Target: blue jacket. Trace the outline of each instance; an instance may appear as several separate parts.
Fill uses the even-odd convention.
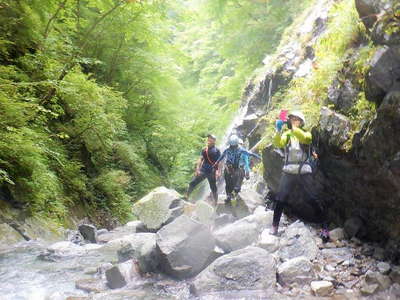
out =
[[[241,147],[232,148],[234,147],[230,147],[226,149],[225,149],[221,156],[219,158],[216,163],[218,163],[221,161],[226,157],[226,164],[231,164],[234,168],[238,168],[240,166],[240,162],[241,158],[244,164],[246,160],[245,156],[246,158],[247,156],[247,163],[248,161],[250,156],[255,157],[260,159],[262,158],[258,155],[248,151]]]

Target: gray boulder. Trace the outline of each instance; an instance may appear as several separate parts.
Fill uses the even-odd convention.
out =
[[[328,263],[334,263],[338,264],[352,259],[353,255],[352,251],[348,248],[342,247],[344,248],[330,248],[322,249],[321,252],[322,255]]]
[[[278,274],[279,282],[284,285],[289,285],[293,283],[297,283],[303,285],[310,284],[310,282],[314,280],[315,276],[313,268],[313,265],[307,257],[301,256],[289,260],[281,264],[278,268]]]
[[[97,243],[97,230],[95,226],[94,225],[86,224],[80,224],[78,228],[79,232],[80,232],[84,239],[92,243]]]
[[[88,279],[84,279],[78,280],[75,283],[75,287],[78,289],[85,291],[89,293],[99,293],[108,290],[108,288],[106,284],[102,279],[98,278],[92,278]]]
[[[107,270],[106,270],[105,274],[107,282],[108,287],[114,289],[123,287],[134,280],[140,278],[140,274],[136,265],[134,261],[130,260],[123,263],[118,264]]]
[[[158,266],[159,262],[158,252],[156,248],[156,234],[152,233],[138,233],[133,235],[126,245],[122,246],[122,248],[118,250],[118,258],[119,262],[124,262],[133,259],[137,261],[140,271],[144,273],[157,271],[156,270]]]
[[[193,276],[200,272],[208,263],[213,254],[214,249],[216,244],[213,236],[209,229],[204,225],[192,219],[185,215],[182,215],[161,229],[157,233],[157,246],[160,256],[160,268],[166,273],[178,278],[184,278]]]
[[[360,236],[360,232],[362,236],[362,230],[364,226],[364,224],[363,220],[359,217],[352,217],[348,219],[347,219],[344,225],[344,230],[348,238],[351,238],[356,236]]]
[[[158,187],[134,204],[132,209],[134,214],[140,219],[149,230],[156,231],[166,224],[167,224],[183,213],[183,209],[184,203],[181,199],[181,195],[175,191],[164,187]]]
[[[382,291],[383,290],[387,289],[391,284],[391,280],[389,277],[378,272],[374,272],[370,270],[366,273],[365,282],[368,285],[376,284],[378,285],[378,289]]]
[[[377,15],[379,11],[379,7],[377,4],[378,1],[374,0],[356,0],[355,2],[357,11],[358,11],[359,16],[362,21],[367,29],[371,29],[377,20]]]
[[[391,280],[395,283],[400,284],[400,266],[396,266],[392,268],[392,270],[389,275],[390,275]]]
[[[266,250],[270,253],[272,253],[278,250],[279,248],[279,238],[274,235],[271,235],[270,233],[270,229],[265,229],[261,234],[259,241],[258,240],[257,246]]]
[[[194,211],[193,212],[193,217],[201,223],[203,224],[210,225],[214,222],[215,217],[216,213],[214,207],[209,204],[206,202],[201,200],[196,202]]]
[[[280,243],[279,257],[283,260],[287,260],[298,257],[303,256],[310,260],[315,259],[319,251],[317,244],[312,233],[302,222],[297,221],[289,226],[287,228],[282,236]]]
[[[396,46],[390,47],[384,46],[375,53],[370,63],[371,68],[366,77],[366,97],[369,101],[374,102],[380,105],[388,92],[398,88],[399,84],[398,79],[400,76],[400,46]]]
[[[51,245],[42,253],[38,256],[40,260],[49,261],[54,261],[54,262],[62,259],[77,256],[81,256],[85,254],[86,252],[84,248],[69,241],[61,241]]]
[[[199,295],[210,292],[240,290],[265,290],[274,288],[276,281],[276,264],[273,256],[263,249],[256,247],[248,247],[243,249],[237,250],[221,257],[216,260],[197,276],[193,281],[191,288],[192,293]]]
[[[335,112],[326,107],[322,107],[320,115],[320,132],[321,138],[326,144],[338,149],[342,148],[343,144],[349,139],[349,135],[351,130],[351,124],[349,120],[345,116]]]

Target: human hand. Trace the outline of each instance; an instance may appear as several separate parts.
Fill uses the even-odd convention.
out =
[[[200,175],[200,171],[201,170],[197,169],[195,171],[195,176],[199,176]]]

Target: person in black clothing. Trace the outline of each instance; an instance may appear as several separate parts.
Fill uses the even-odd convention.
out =
[[[196,167],[195,176],[190,183],[186,194],[186,198],[189,199],[189,196],[196,186],[205,179],[207,178],[210,188],[212,192],[213,199],[216,206],[218,199],[217,187],[216,182],[216,171],[218,167],[217,161],[221,155],[220,150],[215,146],[216,140],[216,136],[209,134],[207,137],[207,146],[202,151]]]

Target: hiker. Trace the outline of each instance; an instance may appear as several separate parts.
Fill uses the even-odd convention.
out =
[[[226,159],[224,173],[226,196],[227,194],[226,204],[230,206],[234,191],[237,195],[240,192],[241,186],[245,172],[251,168],[247,165],[248,169],[247,170],[241,167],[241,160],[242,158],[242,163],[246,164],[246,158],[248,162],[248,157],[255,157],[259,159],[262,158],[258,155],[250,152],[239,146],[239,142],[240,140],[237,135],[233,135],[228,139],[229,147],[225,149],[223,153],[217,161],[216,164],[220,164],[225,157]],[[217,171],[217,175],[219,178],[220,174],[221,166],[219,166]]]
[[[277,235],[279,223],[284,207],[287,203],[287,199],[296,186],[300,185],[304,190],[309,199],[313,201],[316,206],[321,212],[321,216],[323,220],[327,220],[326,210],[321,208],[318,199],[318,193],[313,182],[312,167],[309,161],[311,154],[311,149],[312,137],[311,133],[304,130],[305,118],[302,112],[295,111],[288,114],[288,121],[276,120],[276,133],[273,139],[274,146],[285,149],[285,162],[282,171],[282,176],[280,180],[279,189],[276,198],[276,204],[274,212],[271,234]],[[328,223],[324,222],[320,233],[321,237],[325,242],[329,239]],[[282,131],[284,124],[287,124],[287,130]],[[314,151],[312,155],[317,155]]]
[[[202,150],[201,155],[197,163],[195,172],[195,176],[190,183],[186,194],[186,198],[189,199],[189,196],[196,186],[206,178],[207,178],[212,194],[214,203],[216,206],[218,199],[217,187],[216,182],[216,168],[218,167],[217,160],[220,158],[221,154],[220,150],[215,146],[216,141],[216,137],[211,134],[207,134],[207,146]]]

